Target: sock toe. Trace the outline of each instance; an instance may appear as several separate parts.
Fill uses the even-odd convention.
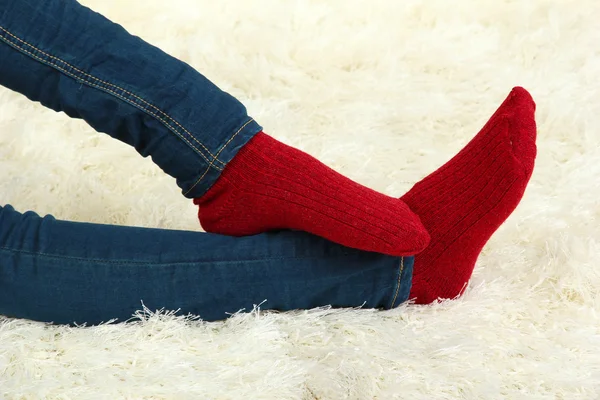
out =
[[[508,97],[511,102],[513,107],[522,108],[529,110],[532,114],[536,109],[536,105],[530,93],[522,87],[518,86],[512,89]]]
[[[511,103],[511,113],[507,116],[510,128],[509,131],[512,150],[515,157],[522,165],[525,170],[526,174],[530,174],[533,170],[537,152],[536,143],[537,128],[536,130],[535,113],[536,106],[531,96],[526,90],[520,87],[514,88],[509,96]]]
[[[431,241],[431,236],[423,225],[419,222],[419,228],[415,229],[415,233],[412,238],[415,244],[415,249],[414,254],[420,253],[426,249],[429,245]]]
[[[525,89],[521,87],[514,87],[489,120],[488,124],[493,122],[498,118],[506,117],[513,118],[524,118],[535,113],[536,105],[530,93]]]

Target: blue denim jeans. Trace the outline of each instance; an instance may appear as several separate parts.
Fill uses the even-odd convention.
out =
[[[392,308],[407,300],[411,286],[413,257],[394,257],[350,249],[304,233],[285,231],[240,238],[192,232],[150,229],[57,221],[51,216],[41,217],[31,212],[21,214],[10,206],[0,207],[0,314],[55,323],[97,323],[113,319],[126,320],[144,304],[151,309],[179,310],[181,314],[193,313],[209,321],[226,318],[228,314],[264,302],[262,309],[288,310],[330,305],[336,307]],[[166,173],[174,177],[186,198],[200,197],[213,185],[223,169],[245,143],[261,129],[238,100],[222,91],[191,67],[132,35],[121,27],[73,0],[0,0],[0,84],[71,117],[83,119],[96,129],[133,146],[143,156],[149,156]]]

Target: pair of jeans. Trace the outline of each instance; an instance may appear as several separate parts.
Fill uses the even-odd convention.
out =
[[[391,308],[407,300],[411,286],[413,258],[389,256],[350,249],[302,232],[280,231],[242,238],[192,232],[126,227],[59,221],[50,216],[41,217],[31,212],[21,214],[9,206],[0,207],[0,314],[48,322],[94,324],[112,319],[127,320],[142,304],[151,309],[179,310],[181,314],[195,314],[208,321],[224,319],[228,314],[264,302],[262,309],[292,310],[321,306]],[[166,173],[174,177],[184,196],[194,198],[202,196],[214,183],[227,164],[261,128],[248,114],[240,102],[218,88],[193,68],[130,34],[126,30],[73,0],[0,0],[0,84],[50,108],[84,120],[97,130],[133,146],[143,156],[149,156]]]

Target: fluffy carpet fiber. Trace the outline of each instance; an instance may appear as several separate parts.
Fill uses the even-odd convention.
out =
[[[256,310],[217,324],[151,310],[141,310],[138,323],[82,328],[53,327],[29,321],[0,319],[0,399],[499,399],[597,399],[600,395],[600,103],[599,2],[595,0],[565,1],[416,1],[239,1],[225,2],[189,0],[87,0],[83,3],[124,25],[127,29],[191,64],[223,88],[241,99],[267,132],[285,142],[302,148],[353,179],[397,197],[459,150],[475,134],[515,84],[528,88],[536,99],[539,131],[537,168],[521,206],[486,246],[466,294],[460,299],[431,306],[404,305],[389,312],[323,309],[277,314]],[[181,196],[173,180],[125,145],[4,89],[0,91],[0,203],[70,220],[180,229],[199,230],[193,205]]]

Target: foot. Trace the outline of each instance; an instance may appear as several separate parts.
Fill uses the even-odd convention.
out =
[[[534,118],[535,104],[530,95],[525,89],[517,87],[512,90],[508,97],[474,139],[449,162],[417,184],[402,198],[419,217],[431,236],[431,245],[415,257],[413,282],[410,297],[420,304],[430,303],[439,298],[453,298],[461,294],[470,278],[477,258],[489,238],[508,217],[520,202],[533,170],[536,153],[536,126]]]
[[[411,255],[423,250],[429,244],[429,236],[419,219],[403,201],[376,192],[356,183],[334,171],[306,153],[286,145],[261,132],[251,139],[226,167],[217,181],[203,197],[193,200],[199,207],[199,218],[202,226],[208,232],[237,236],[252,235],[271,230],[290,229],[306,231],[343,245],[354,248],[398,256]]]

